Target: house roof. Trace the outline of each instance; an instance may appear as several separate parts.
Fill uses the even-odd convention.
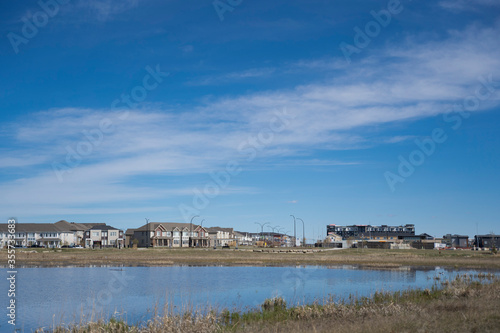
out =
[[[191,225],[190,223],[167,222],[166,222],[150,222],[148,227],[148,223],[138,228],[134,230],[136,231],[152,231],[156,229],[159,225],[162,225],[167,231],[171,231],[176,228],[180,229],[181,230],[185,228],[186,228],[190,229]],[[196,224],[192,224],[192,226],[193,230],[194,230],[200,226]]]
[[[82,225],[88,228],[88,229],[93,227],[96,226],[102,225],[106,225],[106,223],[102,223],[102,222],[100,223],[79,223]]]
[[[39,233],[42,232],[51,232],[58,233],[62,232],[85,231],[90,229],[93,230],[120,230],[102,223],[87,223],[83,224],[62,220],[55,223],[16,223],[15,228],[16,232],[26,232],[24,233],[35,232]],[[0,232],[8,232],[8,224],[0,224]]]
[[[131,228],[127,229],[126,228],[125,234],[131,236],[132,236],[137,229]]]
[[[104,224],[97,224],[99,225],[95,225],[89,230],[117,230],[121,231],[120,229]]]
[[[222,231],[222,232],[226,232],[233,233],[234,231],[234,229],[232,228],[213,227],[209,227],[211,228],[206,228],[206,230],[210,233]]]
[[[60,230],[65,231],[85,231],[89,229],[89,227],[79,223],[64,221],[66,220],[62,220],[55,223],[54,223]]]
[[[63,231],[58,228],[55,224],[51,223],[16,223],[15,226],[15,231],[18,232],[59,232]],[[8,224],[0,224],[0,232],[8,232]]]
[[[251,236],[251,233],[248,232],[234,231],[234,235],[236,236],[240,236],[249,237]]]

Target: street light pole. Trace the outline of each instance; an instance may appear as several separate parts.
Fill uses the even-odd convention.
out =
[[[201,229],[199,235],[198,233],[199,241],[200,239],[202,245],[200,246],[204,247],[204,239],[201,239]],[[200,222],[200,227],[203,228],[203,221],[205,221],[205,219],[202,219],[201,224]],[[204,236],[205,238],[205,233]]]
[[[294,242],[293,247],[296,247],[296,219],[294,215],[290,215],[292,218],[293,216],[294,222]]]
[[[274,238],[275,230],[279,228],[279,226],[274,227],[270,226],[267,227],[271,229],[272,229],[273,233],[273,235],[271,236],[273,247],[274,245]]]
[[[261,235],[261,239],[262,241],[263,233],[263,229],[266,224],[270,224],[269,222],[263,223],[255,222],[255,224],[257,224],[261,226],[261,232],[260,237]]]
[[[282,230],[286,229],[283,227],[281,227],[277,229],[278,231],[279,236],[280,234],[280,245],[284,244],[283,243],[283,233],[282,235],[281,230]]]
[[[190,221],[190,229],[189,242],[188,240],[189,244],[188,244],[190,248],[192,244],[191,245],[192,239],[192,222],[194,218],[199,217],[199,215],[196,215],[192,217]],[[182,236],[181,238],[181,243],[182,241]]]
[[[305,231],[304,222],[301,218],[297,218],[297,220],[300,220],[302,222],[303,226],[303,246],[305,246],[306,240],[305,235]]]

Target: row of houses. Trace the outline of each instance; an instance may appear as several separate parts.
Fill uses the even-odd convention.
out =
[[[383,225],[379,226],[365,225],[351,225],[343,226],[331,224],[327,226],[327,242],[333,246],[344,247],[356,246],[360,243],[367,247],[382,248],[401,248],[405,245],[418,248],[432,249],[433,248],[498,248],[500,245],[500,237],[492,234],[486,235],[476,235],[471,240],[468,235],[447,234],[440,238],[434,237],[426,233],[416,234],[414,225],[410,224],[395,226]]]
[[[16,226],[13,240],[16,247],[43,247],[50,248],[73,247],[116,247],[120,248],[125,246],[125,238],[122,230],[115,228],[104,223],[78,223],[62,220],[55,223],[17,223]],[[9,232],[7,224],[0,224],[0,246],[5,248],[9,239]]]
[[[196,224],[172,222],[151,222],[134,229],[121,230],[103,223],[79,223],[62,220],[55,223],[17,223],[14,238],[15,247],[45,247],[49,248],[72,247],[100,248],[105,247],[155,247],[166,248],[189,247],[216,247],[246,245],[273,246],[294,246],[294,238],[285,234],[267,232],[253,233],[236,231],[232,228],[212,227],[205,227]],[[321,246],[340,247],[351,247],[361,243],[365,247],[400,248],[405,245],[420,248],[500,248],[500,236],[492,235],[476,235],[472,240],[466,235],[445,235],[441,238],[435,238],[425,233],[416,235],[414,224],[395,226],[383,225],[379,226],[365,225],[355,225],[341,226],[332,224],[327,226],[327,236],[325,241],[319,242]],[[0,224],[0,247],[4,247],[8,244],[9,233],[7,224]]]
[[[245,245],[253,245],[256,241],[264,240],[268,243],[286,243],[287,235],[272,233],[263,234],[234,231],[234,228],[211,227],[209,228],[194,224],[171,222],[151,222],[135,229],[122,230],[103,223],[79,223],[62,220],[55,223],[17,223],[14,238],[14,246],[19,247],[44,247],[48,248],[77,247],[93,248],[112,247],[120,248],[137,246],[142,247],[164,247],[168,248],[185,247],[214,247]],[[9,239],[8,224],[0,224],[0,247],[6,247]]]
[[[141,247],[165,247],[169,248],[184,247],[216,247],[246,245],[253,245],[258,240],[262,238],[262,235],[253,233],[236,231],[232,228],[212,227],[205,227],[196,224],[172,222],[150,222],[138,228],[126,229],[125,236],[126,240],[125,242],[128,247],[136,246]],[[276,233],[272,238],[279,238]],[[271,233],[265,236],[270,237]]]

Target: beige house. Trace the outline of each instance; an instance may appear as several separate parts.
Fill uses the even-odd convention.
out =
[[[179,247],[209,247],[209,239],[207,230],[203,227],[198,225],[187,223],[165,222],[151,222],[133,230],[133,238],[130,239],[133,243],[133,239],[137,239],[139,247],[166,247],[170,248]]]
[[[123,248],[125,245],[125,241],[124,234],[123,230],[118,229],[104,224],[99,224],[92,227],[85,232],[85,240],[84,238],[85,247],[90,248],[101,247],[112,247]]]
[[[60,237],[62,246],[80,246],[78,245],[84,246],[85,231],[89,229],[89,227],[83,224],[73,222],[69,222],[62,220],[53,224],[61,231]]]
[[[232,246],[236,245],[236,241],[235,234],[233,228],[210,227],[212,228],[207,228],[210,238],[210,246],[223,246],[227,245]]]

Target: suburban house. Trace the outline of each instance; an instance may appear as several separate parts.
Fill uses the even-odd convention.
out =
[[[210,237],[210,246],[223,246],[227,245],[232,246],[236,245],[236,241],[234,232],[233,228],[232,228],[210,227],[212,228],[207,228],[208,233]]]
[[[446,244],[446,246],[450,247],[461,248],[467,248],[470,246],[469,241],[469,237],[466,235],[461,235],[453,234],[455,235],[448,234],[443,236],[443,239]]]
[[[131,243],[135,238],[138,242],[138,246],[143,247],[167,247],[171,248],[176,247],[209,247],[209,238],[207,229],[199,225],[187,223],[165,222],[151,222],[133,230],[133,236],[131,236]]]
[[[234,230],[234,234],[237,244],[239,245],[243,245],[247,246],[249,245],[253,245],[253,243],[252,234],[247,232],[235,231]]]
[[[130,228],[125,231],[125,246],[128,247],[132,247],[134,242],[134,233],[136,230],[137,229]]]
[[[500,235],[488,234],[486,235],[476,235],[474,239],[474,243],[475,247],[482,248],[491,248],[495,247],[496,249],[500,249]]]
[[[85,247],[90,248],[101,247],[112,247],[123,248],[125,244],[125,240],[123,231],[121,230],[105,224],[98,224],[93,226],[89,229],[85,231],[84,240]]]
[[[63,233],[55,224],[49,223],[16,223],[16,231],[14,235],[14,242],[16,247],[43,246],[50,248],[59,248],[62,244],[61,234]],[[0,224],[0,236],[2,248],[7,245],[8,235],[8,231],[7,224]]]
[[[342,243],[342,237],[332,232],[328,234],[325,240],[329,243]]]
[[[62,245],[73,246],[84,246],[85,231],[88,230],[88,226],[81,224],[73,222],[69,222],[62,220],[55,223],[54,224],[61,232],[60,236]]]

